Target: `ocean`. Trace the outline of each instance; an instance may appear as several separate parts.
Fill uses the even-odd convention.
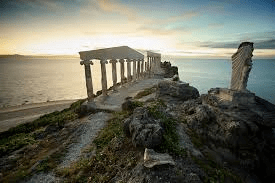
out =
[[[8,58],[0,58],[0,108],[19,105],[52,101],[78,99],[87,97],[85,80],[84,67],[80,65],[78,58],[66,59],[27,58],[22,59]],[[231,72],[231,61],[222,59],[186,59],[170,58],[172,65],[178,66],[180,79],[199,89],[200,94],[205,93],[211,88],[220,87],[230,87]],[[275,104],[275,60],[261,60],[253,59],[253,67],[249,77],[248,85],[248,89],[257,95]],[[101,74],[99,61],[95,61],[92,67],[92,76],[94,88],[94,93],[101,89]],[[111,70],[111,64],[106,64],[108,88],[112,85]],[[119,63],[117,65],[117,73],[120,73]],[[118,74],[118,81],[120,81],[120,74]],[[125,76],[127,76],[127,72],[125,68]]]

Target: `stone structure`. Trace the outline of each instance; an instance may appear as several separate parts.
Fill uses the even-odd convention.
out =
[[[88,60],[83,60],[85,61],[81,61],[80,64],[85,66],[85,72],[86,84],[88,99],[89,102],[93,100],[94,94],[93,96],[93,91],[92,78],[90,65],[93,65],[93,62]]]
[[[252,61],[251,59],[253,55],[252,54],[253,50],[254,50],[252,42],[245,42],[241,43],[237,51],[232,57],[232,72],[231,85],[231,89],[234,90],[242,91],[246,90],[249,74],[250,71],[252,67]]]
[[[102,49],[87,51],[79,52],[81,60],[80,65],[85,65],[86,87],[87,85],[88,102],[92,102],[94,97],[93,92],[93,85],[92,81],[90,65],[94,63],[91,60],[95,59],[100,60],[101,68],[101,77],[102,91],[102,95],[105,96],[107,95],[107,83],[106,68],[106,64],[109,62],[106,60],[111,60],[110,63],[112,63],[112,72],[114,88],[116,88],[117,78],[116,67],[117,59],[119,59],[121,64],[121,73],[122,83],[125,83],[123,82],[124,76],[124,59],[127,59],[128,73],[128,81],[130,81],[131,75],[130,76],[131,70],[130,63],[132,58],[133,59],[144,59],[144,55],[132,49],[127,46],[120,46],[122,47],[117,47]]]
[[[160,68],[161,58],[161,54],[156,53],[149,51],[147,51],[147,58],[149,65],[148,69],[150,72],[150,74],[159,74],[161,70]]]
[[[213,88],[208,91],[209,96],[213,96],[214,97],[211,102],[217,103],[214,105],[216,105],[221,102],[229,102],[237,105],[241,104],[242,105],[246,105],[255,104],[255,94],[250,92],[246,89],[249,75],[249,73],[252,67],[252,63],[251,59],[253,55],[252,54],[253,50],[254,50],[252,42],[244,42],[240,44],[236,53],[232,55],[232,68],[231,85],[230,89],[224,88]]]

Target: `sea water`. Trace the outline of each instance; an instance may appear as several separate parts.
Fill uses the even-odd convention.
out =
[[[87,97],[84,68],[80,63],[78,58],[66,59],[56,59],[26,58],[22,59],[8,58],[0,58],[0,108],[5,107],[33,103],[37,103],[49,101],[66,100],[85,98]],[[220,87],[230,87],[231,72],[231,60],[199,59],[181,59],[171,58],[172,65],[178,66],[180,79],[199,89],[200,94],[205,93],[211,88]],[[253,67],[249,77],[248,85],[248,89],[257,95],[275,104],[275,77],[274,73],[275,67],[275,60],[253,60]],[[94,92],[101,90],[101,74],[99,60],[94,60],[94,65],[91,66]],[[112,86],[111,64],[106,64],[108,87]],[[117,67],[118,79],[120,83],[120,65],[118,61]],[[125,76],[127,76],[126,62],[125,64]]]
[[[192,86],[196,87],[199,90],[200,94],[206,93],[210,88],[214,88],[218,87],[223,88],[230,88],[231,74],[231,60],[227,59],[184,59],[172,59],[172,65],[178,66],[180,80],[187,82]],[[250,71],[247,87],[248,90],[254,93],[258,96],[263,98],[274,104],[275,104],[275,59],[253,59],[253,64],[251,72]]]

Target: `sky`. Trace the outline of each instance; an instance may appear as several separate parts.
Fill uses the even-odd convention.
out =
[[[12,54],[35,55],[47,54],[54,55],[77,55],[79,51],[91,50],[125,45],[135,49],[150,50],[166,55],[197,58],[230,58],[236,51],[240,43],[244,41],[254,42],[254,58],[270,58],[275,59],[275,0],[175,0],[65,0],[1,0],[0,5],[0,54]]]

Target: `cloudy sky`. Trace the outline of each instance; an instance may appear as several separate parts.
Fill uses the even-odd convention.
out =
[[[236,50],[241,41],[254,41],[254,56],[258,58],[275,58],[275,0],[178,0],[65,0],[1,0],[0,5],[1,24],[0,29],[0,54],[76,54],[80,51],[109,47],[126,45],[135,49],[146,49],[160,52],[166,55],[209,58],[214,57],[230,57]]]

